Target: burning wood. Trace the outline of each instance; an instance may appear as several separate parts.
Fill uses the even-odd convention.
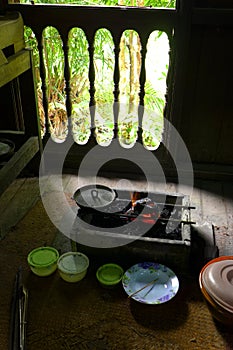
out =
[[[130,194],[131,202],[131,206],[126,212],[126,214],[134,213],[141,210],[137,210],[137,208],[142,209],[142,207],[147,207],[152,208],[156,206],[156,205],[151,199],[147,197],[143,198],[140,197],[140,193],[138,192],[131,192]]]
[[[131,203],[132,205],[130,209],[128,210],[132,210],[134,213],[134,210],[137,204],[137,201],[140,200],[140,193],[138,192],[131,192],[130,195],[131,199]]]

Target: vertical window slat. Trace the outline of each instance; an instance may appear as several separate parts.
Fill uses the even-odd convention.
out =
[[[89,75],[88,73],[89,78],[90,90],[89,88],[90,98],[90,102],[91,126],[91,133],[92,139],[95,135],[95,78],[94,59],[94,35],[89,35],[86,33],[87,38],[88,42],[89,62]]]
[[[114,114],[114,139],[116,139],[118,135],[118,126],[119,106],[119,96],[120,92],[119,85],[120,76],[119,65],[120,43],[120,36],[114,37],[116,36],[113,36],[114,40],[114,49],[115,61],[113,78],[114,82],[114,92],[113,90],[114,98],[113,112]]]
[[[40,66],[41,87],[42,91],[43,106],[44,110],[45,122],[45,137],[48,138],[49,138],[50,134],[49,119],[48,114],[48,107],[47,88],[46,79],[45,64],[43,54],[43,43],[42,32],[40,32],[38,37],[37,38],[39,54]]]
[[[71,96],[70,76],[69,57],[68,59],[69,50],[68,37],[67,35],[63,35],[62,38],[63,45],[64,59],[64,75],[65,83],[66,101],[66,105],[68,121],[68,134],[71,134],[71,118],[70,118],[72,113]]]
[[[141,70],[139,80],[139,86],[140,84],[139,91],[139,99],[138,118],[139,127],[138,130],[138,142],[142,143],[142,126],[144,111],[144,102],[145,90],[146,74],[145,63],[147,48],[147,36],[141,34],[140,38],[141,40],[141,52],[140,50],[141,58]]]

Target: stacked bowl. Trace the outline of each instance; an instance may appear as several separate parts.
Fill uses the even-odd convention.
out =
[[[34,248],[28,255],[27,260],[32,272],[38,276],[44,277],[52,274],[58,269],[60,276],[64,281],[71,282],[77,282],[83,279],[86,275],[89,265],[89,259],[86,255],[79,252],[67,252],[63,254],[59,257],[59,253],[56,249],[52,247],[44,246],[45,247]]]
[[[224,324],[228,326],[233,326],[233,256],[221,256],[210,261],[203,267],[199,275],[199,285],[202,293],[212,315],[215,319]]]

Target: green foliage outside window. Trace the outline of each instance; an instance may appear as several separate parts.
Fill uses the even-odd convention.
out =
[[[74,138],[79,143],[86,143],[89,137],[90,119],[88,111],[89,105],[89,81],[88,77],[89,59],[88,44],[83,31],[79,28],[73,28],[69,34],[69,51],[68,56],[69,60],[72,109],[72,116],[71,116]],[[56,134],[56,138],[61,140],[65,138],[67,133],[66,98],[64,74],[64,56],[61,39],[56,29],[52,27],[44,29],[43,38],[43,55],[46,71],[47,95],[49,106],[49,114],[51,129],[51,133]],[[160,71],[155,74],[155,79],[146,79],[144,104],[152,113],[143,120],[144,138],[144,145],[149,148],[157,148],[161,140],[163,129],[163,111],[165,102],[164,93],[164,86],[161,92],[158,82],[165,86],[168,66],[168,45],[166,51],[161,53],[164,57],[164,64],[160,65]],[[95,73],[95,98],[98,113],[102,104],[113,104],[113,95],[114,47],[111,34],[107,29],[101,29],[96,33],[94,45],[95,49],[94,57]],[[119,121],[119,137],[129,144],[136,140],[138,127],[137,114],[129,108],[128,114]],[[97,139],[100,144],[106,145],[111,141],[114,124],[112,113],[101,113],[96,116]],[[30,28],[25,28],[25,35],[26,45],[33,48],[38,87],[39,103],[41,111],[41,119],[43,119],[43,107],[40,86],[39,65],[40,65],[36,39]],[[130,6],[175,7],[175,1],[162,0],[140,1],[125,0],[121,1],[120,5]],[[37,3],[66,4],[70,3],[80,5],[98,5],[113,6],[118,4],[114,0],[74,1],[36,0]],[[122,62],[122,69],[131,64],[129,52],[130,40],[135,40],[137,34],[129,30],[122,40],[122,48],[125,52],[124,54],[125,66]],[[159,42],[167,41],[167,37],[164,33],[155,32],[147,51]],[[125,89],[125,95],[129,100],[130,90],[130,81]],[[138,102],[138,91],[135,92],[134,104]],[[148,64],[146,75],[151,76],[148,72],[150,65]],[[130,105],[130,101],[119,101]]]

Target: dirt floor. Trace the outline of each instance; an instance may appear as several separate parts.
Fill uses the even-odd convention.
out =
[[[52,245],[58,232],[48,218],[41,202],[39,200],[25,217],[14,227],[0,243],[0,285],[0,312],[1,316],[0,327],[1,337],[0,350],[8,349],[9,336],[10,306],[15,275],[19,266],[23,267],[24,282],[29,292],[28,318],[27,329],[27,350],[66,349],[142,350],[177,349],[223,349],[228,350],[233,348],[233,336],[230,331],[213,320],[202,298],[198,285],[198,280],[195,276],[179,275],[180,287],[178,294],[166,304],[152,306],[141,304],[127,298],[126,294],[121,285],[111,290],[105,289],[98,284],[95,275],[99,262],[93,259],[90,260],[90,266],[86,277],[80,282],[72,284],[63,281],[57,271],[52,275],[45,278],[37,277],[32,273],[27,265],[27,254],[34,248],[45,244]],[[127,268],[127,261],[122,264]]]

